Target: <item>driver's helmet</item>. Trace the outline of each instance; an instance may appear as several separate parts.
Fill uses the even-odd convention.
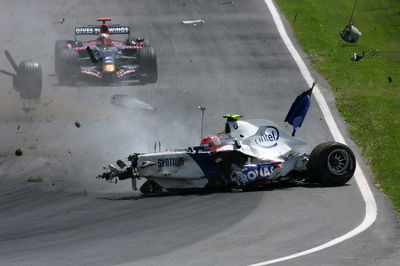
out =
[[[222,146],[219,137],[215,135],[207,135],[200,141],[200,145],[206,148],[204,149],[207,150],[216,151],[216,149]]]
[[[97,39],[97,43],[96,41],[97,46],[107,46],[111,45],[111,38],[109,34],[105,33],[101,33],[99,37]]]

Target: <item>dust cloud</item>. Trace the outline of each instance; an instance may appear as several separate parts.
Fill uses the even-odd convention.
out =
[[[73,39],[73,27],[95,23],[95,17],[91,18],[82,15],[82,1],[60,1],[51,6],[41,6],[40,1],[14,1],[2,3],[2,16],[7,22],[0,25],[4,37],[0,41],[0,47],[9,50],[17,62],[28,59],[39,61],[42,67],[43,77],[42,96],[37,100],[22,100],[12,86],[12,79],[8,76],[0,75],[0,139],[0,173],[2,179],[8,181],[16,180],[23,181],[30,175],[41,175],[44,180],[42,187],[50,189],[59,189],[77,191],[97,191],[130,190],[130,182],[114,187],[94,178],[102,172],[102,167],[135,152],[153,152],[155,142],[160,142],[162,150],[187,147],[197,143],[199,136],[199,125],[182,122],[181,116],[174,114],[168,114],[168,103],[161,109],[158,102],[150,103],[155,96],[150,93],[139,100],[157,107],[156,111],[122,107],[112,104],[112,96],[118,94],[136,97],[136,92],[145,90],[152,91],[152,87],[158,85],[109,86],[101,87],[84,84],[73,86],[60,86],[54,72],[54,43],[60,39]],[[0,60],[0,69],[8,70],[12,69],[7,60]],[[24,154],[17,158],[14,153],[19,148]],[[65,18],[64,23],[59,23],[60,18]],[[79,120],[79,128],[75,125]]]

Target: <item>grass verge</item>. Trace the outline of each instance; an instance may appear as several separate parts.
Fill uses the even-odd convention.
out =
[[[336,100],[337,107],[348,124],[353,139],[362,150],[363,154],[371,168],[376,184],[391,200],[396,210],[400,212],[400,39],[400,0],[368,0],[358,1],[353,18],[354,25],[362,32],[362,36],[357,43],[353,44],[344,42],[339,38],[339,33],[349,21],[354,2],[346,0],[305,0],[301,1],[293,0],[275,0],[292,26],[299,43],[311,57],[313,67],[329,82]],[[350,60],[354,52],[359,53],[365,52],[365,57],[356,62]]]

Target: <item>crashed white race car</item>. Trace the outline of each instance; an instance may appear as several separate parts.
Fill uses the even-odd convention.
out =
[[[355,157],[350,148],[343,144],[335,142],[328,142],[317,145],[310,154],[300,153],[295,148],[306,143],[294,137],[296,130],[300,128],[310,104],[311,88],[297,97],[290,110],[285,120],[294,126],[292,136],[272,121],[261,119],[241,121],[239,115],[224,115],[227,119],[224,132],[213,136],[207,136],[200,146],[191,147],[183,150],[141,154],[136,153],[129,156],[130,166],[126,165],[121,159],[117,161],[118,168],[110,164],[107,171],[97,177],[114,183],[118,180],[131,179],[133,189],[137,190],[136,179],[144,178],[148,179],[139,189],[144,194],[157,194],[167,191],[174,192],[182,190],[207,188],[240,189],[251,187],[259,187],[273,182],[288,181],[318,183],[329,186],[338,186],[343,185],[351,179],[354,173],[356,165]]]

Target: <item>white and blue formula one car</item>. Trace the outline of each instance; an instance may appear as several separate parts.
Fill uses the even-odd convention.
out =
[[[294,136],[296,131],[301,126],[310,104],[311,88],[297,97],[290,110],[285,120],[295,127],[292,136],[272,121],[261,119],[242,121],[239,115],[225,115],[226,120],[225,131],[214,136],[208,136],[201,142],[201,146],[192,147],[182,150],[154,153],[140,154],[136,153],[128,156],[129,166],[121,160],[117,161],[118,168],[110,164],[105,173],[97,177],[112,182],[119,180],[131,179],[133,190],[137,189],[136,180],[142,178],[148,179],[139,189],[144,194],[157,194],[167,191],[174,192],[191,189],[244,189],[254,187],[261,187],[271,183],[282,181],[290,181],[306,183],[318,183],[328,186],[342,186],[351,179],[354,173],[356,165],[355,157],[350,148],[343,144],[335,142],[326,142],[318,145],[308,154],[298,152],[295,148],[306,144]]]

